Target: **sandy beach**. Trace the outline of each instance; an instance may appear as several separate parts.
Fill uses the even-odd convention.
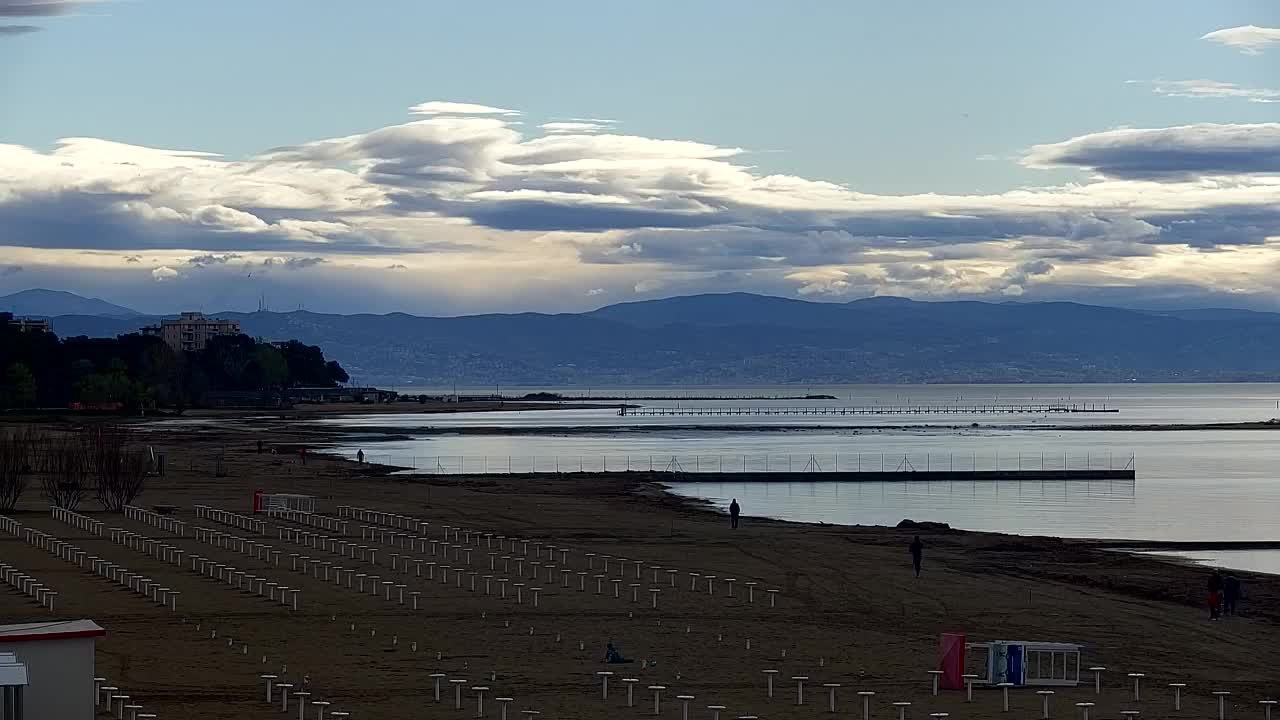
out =
[[[1209,623],[1204,604],[1205,569],[1120,553],[1085,542],[948,531],[919,531],[925,546],[924,577],[913,578],[907,549],[913,530],[792,524],[745,517],[737,531],[717,512],[668,494],[657,484],[616,476],[529,481],[490,477],[410,478],[309,453],[303,466],[296,447],[322,445],[336,430],[287,420],[244,420],[151,431],[144,440],[166,455],[166,475],[152,479],[138,505],[175,505],[182,520],[247,538],[251,533],[193,517],[197,503],[249,515],[253,490],[314,494],[319,512],[333,516],[341,504],[397,513],[431,522],[429,538],[443,538],[445,525],[475,531],[469,562],[381,545],[374,563],[278,539],[278,528],[336,534],[290,522],[271,522],[265,541],[285,555],[280,566],[118,516],[105,516],[90,499],[81,508],[89,516],[300,590],[298,612],[52,519],[36,487],[29,489],[14,518],[181,591],[176,613],[8,535],[0,536],[0,557],[60,592],[56,618],[92,618],[108,630],[98,645],[98,672],[162,719],[285,717],[265,704],[261,674],[274,674],[358,720],[475,716],[477,686],[486,686],[485,717],[499,717],[495,697],[510,697],[509,718],[536,709],[542,719],[652,716],[654,686],[663,686],[660,716],[681,718],[681,695],[691,695],[689,717],[712,717],[707,705],[726,706],[721,717],[810,718],[825,715],[833,682],[840,715],[860,714],[859,691],[872,691],[871,717],[897,718],[892,701],[911,701],[908,718],[946,711],[953,718],[1007,718],[995,689],[930,695],[940,632],[965,632],[971,642],[1002,639],[1082,643],[1084,666],[1105,665],[1102,694],[1095,696],[1089,672],[1079,688],[1056,688],[1052,717],[1077,717],[1076,702],[1095,702],[1091,718],[1117,717],[1128,708],[1156,717],[1216,717],[1215,691],[1230,690],[1234,716],[1262,715],[1257,703],[1277,691],[1280,636],[1276,624],[1280,583],[1270,577],[1241,575],[1248,593],[1243,616]],[[420,595],[420,610],[290,569],[291,552],[387,578]],[[509,546],[490,560],[485,533],[525,539],[556,572],[533,581],[530,556],[519,579]],[[0,622],[32,622],[51,615],[9,588],[0,595]],[[390,553],[453,567],[445,582],[390,568]],[[1030,687],[1011,692],[1011,715],[1038,718],[1042,700]],[[605,666],[602,661],[609,639],[636,664]],[[1181,712],[1174,712],[1168,683],[1187,683]],[[599,595],[594,581],[604,554],[614,558]],[[434,703],[431,673],[445,673],[442,703]],[[599,671],[615,671],[609,699],[602,698]],[[1129,673],[1144,673],[1142,699],[1135,703]],[[452,680],[462,680],[464,711],[454,710]],[[636,678],[635,708],[628,708],[623,678]],[[765,670],[778,670],[775,698],[767,698]],[[804,705],[797,705],[797,676],[806,676]],[[360,542],[360,522],[350,522],[347,538]],[[523,604],[514,602],[516,582],[525,582]],[[506,600],[499,598],[498,578],[509,578]],[[278,454],[256,454],[259,437]],[[747,582],[755,582],[754,603],[746,599]],[[528,595],[542,587],[536,609]],[[778,590],[771,608],[765,590]],[[221,456],[226,474],[214,473]]]

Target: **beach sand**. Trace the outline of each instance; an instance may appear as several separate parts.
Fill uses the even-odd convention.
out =
[[[539,608],[483,594],[490,558],[483,548],[471,552],[479,588],[399,573],[395,581],[422,595],[420,611],[290,570],[288,554],[298,553],[386,577],[391,549],[383,545],[375,566],[276,539],[275,522],[266,541],[285,554],[280,567],[116,516],[105,516],[90,499],[81,506],[91,516],[302,590],[298,613],[281,606],[53,520],[33,487],[14,515],[19,521],[158,580],[182,593],[176,614],[8,535],[0,537],[0,557],[60,592],[57,618],[92,618],[108,630],[98,644],[98,672],[162,719],[284,717],[265,705],[261,673],[279,674],[357,720],[475,716],[474,685],[488,686],[485,716],[498,717],[493,697],[513,697],[508,717],[536,709],[541,720],[652,715],[652,685],[664,685],[661,716],[680,718],[678,695],[692,695],[690,718],[711,717],[706,705],[727,706],[721,717],[812,718],[827,714],[827,683],[837,683],[840,714],[860,715],[859,691],[874,691],[872,717],[897,718],[894,701],[911,701],[910,718],[946,711],[953,718],[1039,717],[1040,699],[1031,687],[1011,692],[1012,714],[1001,713],[1000,692],[978,688],[973,704],[954,690],[933,698],[926,671],[935,667],[940,632],[963,632],[970,641],[1001,639],[1083,643],[1083,666],[1106,665],[1103,693],[1095,697],[1088,671],[1080,688],[1057,688],[1053,717],[1078,717],[1074,702],[1096,702],[1091,718],[1114,718],[1127,708],[1155,717],[1216,717],[1214,690],[1230,690],[1235,716],[1261,715],[1257,702],[1277,691],[1280,639],[1276,623],[1280,583],[1265,576],[1245,576],[1247,616],[1209,623],[1203,605],[1206,570],[1103,550],[1084,542],[945,531],[920,533],[925,544],[924,577],[913,578],[907,548],[912,531],[882,528],[799,525],[752,518],[747,506],[741,528],[731,531],[727,518],[648,483],[616,477],[578,477],[530,482],[507,478],[406,478],[309,454],[302,466],[294,444],[321,444],[332,430],[278,422],[224,421],[147,433],[144,440],[166,455],[166,476],[152,479],[138,505],[177,505],[180,519],[246,537],[246,532],[193,519],[195,503],[249,514],[253,490],[314,494],[323,514],[349,504],[430,520],[436,539],[445,525],[522,538],[569,550],[569,569],[586,570],[585,552],[643,561],[642,578],[612,562],[610,578],[624,578],[616,600],[609,581],[598,596],[591,576],[583,593],[574,574],[568,590],[542,576]],[[0,622],[32,622],[51,616],[17,591],[0,592]],[[451,685],[436,705],[429,673],[466,680],[462,711],[453,709]],[[603,665],[605,644],[610,638],[627,656],[656,664]],[[1169,682],[1187,682],[1182,712],[1173,713]],[[1142,703],[1133,702],[1129,672],[1145,672]],[[692,592],[688,572],[718,576],[712,596],[702,579]],[[628,709],[622,677],[637,678],[636,707]],[[775,698],[765,697],[765,669],[779,670]],[[598,671],[614,671],[609,700],[602,699]],[[797,706],[795,676],[807,676],[804,706]],[[261,437],[280,454],[255,454],[254,442]],[[758,582],[755,603],[746,601],[746,581]],[[412,556],[445,564],[464,564],[427,553]],[[660,587],[658,610],[651,609],[648,588]],[[763,588],[777,589],[777,607],[769,607]],[[673,590],[666,569],[681,570]],[[639,602],[630,602],[631,583],[638,583]],[[213,472],[221,454],[227,476]],[[738,579],[730,599],[726,577]]]

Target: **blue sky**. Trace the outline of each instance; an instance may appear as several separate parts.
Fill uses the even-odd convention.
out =
[[[1095,161],[1026,162],[1030,149],[1125,128],[1263,127],[1280,120],[1280,104],[1266,101],[1280,84],[1280,44],[1234,45],[1201,39],[1207,32],[1244,26],[1280,28],[1280,4],[1268,1],[1202,2],[850,2],[448,3],[390,0],[354,4],[293,0],[46,2],[68,12],[50,17],[10,12],[25,0],[0,0],[0,25],[32,25],[41,31],[0,34],[0,142],[51,158],[61,138],[95,138],[137,147],[215,152],[228,161],[253,161],[266,151],[370,132],[419,120],[407,108],[429,101],[473,103],[521,112],[502,118],[527,140],[541,123],[587,117],[615,120],[605,132],[625,137],[687,141],[740,150],[730,163],[756,177],[792,176],[886,199],[946,195],[945,213],[996,193],[1100,182]],[[1019,267],[1042,260],[1058,268],[1081,263],[1078,230],[1059,236],[1060,253],[1029,252],[1054,243],[1054,231],[993,229],[979,268],[972,253],[935,252],[950,240],[920,230],[898,231],[887,218],[869,235],[829,222],[699,221],[696,235],[686,221],[558,221],[565,197],[532,221],[492,220],[423,203],[385,213],[385,225],[361,231],[394,235],[394,253],[384,240],[367,240],[367,251],[317,240],[301,245],[188,240],[166,248],[135,226],[136,246],[121,237],[102,247],[30,239],[67,230],[34,223],[5,244],[28,250],[0,280],[0,291],[51,278],[58,251],[147,256],[77,286],[156,306],[170,304],[183,279],[213,302],[250,302],[178,261],[208,253],[235,252],[234,265],[274,258],[320,257],[329,271],[356,260],[378,268],[436,266],[443,242],[455,270],[461,244],[476,249],[475,267],[528,267],[514,247],[573,267],[539,266],[526,286],[493,293],[378,291],[370,308],[412,310],[563,309],[676,291],[742,289],[830,298],[889,291],[926,297],[997,297],[1006,289],[947,276],[1020,274]],[[1186,301],[1230,295],[1231,304],[1270,306],[1274,289],[1256,284],[1235,288],[1203,282],[1204,241],[1168,236],[1150,243],[1146,231],[1106,240],[1153,247],[1151,279],[1130,267],[1119,285],[1149,287],[1151,302],[1163,302],[1174,288],[1190,283]],[[273,227],[291,214],[277,204],[219,197],[173,199],[148,190],[149,210],[170,210],[205,229],[212,206],[253,215]],[[1056,270],[1032,275],[1018,293],[1063,274],[1056,292],[1088,297],[1106,278]],[[688,261],[687,255],[731,254],[744,234],[765,267]],[[1198,177],[1244,177],[1269,191],[1275,167],[1236,168],[1197,169]],[[871,256],[907,244],[930,251],[889,260],[914,265],[895,275],[876,270]],[[855,254],[837,243],[826,263],[812,236],[829,228],[861,238]],[[1228,223],[1251,228],[1244,250],[1254,254],[1279,232],[1252,216]],[[290,219],[355,223],[348,209],[307,207]],[[315,298],[297,273],[270,288],[288,297]],[[759,242],[768,233],[800,233],[805,259],[794,263],[785,240]],[[366,154],[324,160],[368,179]],[[30,216],[0,186],[0,220]],[[1144,223],[1185,208],[1172,200],[1133,219]],[[757,280],[734,286],[723,274],[750,271]],[[1234,247],[1233,238],[1215,234],[1211,248]],[[442,215],[464,222],[461,229],[434,223]],[[669,241],[673,248],[661,256],[640,257]],[[971,250],[983,241],[966,230],[963,244]],[[654,199],[647,186],[629,201]],[[427,238],[419,245],[402,240],[417,233]],[[913,294],[912,275],[928,280]],[[1087,212],[1115,209],[1111,199]],[[547,184],[516,188],[546,193]]]

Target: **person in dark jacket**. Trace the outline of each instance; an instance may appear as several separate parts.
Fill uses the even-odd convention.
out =
[[[729,511],[731,520],[731,527],[735,529],[739,526],[740,507],[735,497],[733,498],[729,507]]]
[[[1208,599],[1210,614],[1210,620],[1218,620],[1220,617],[1224,582],[1222,574],[1219,570],[1214,570],[1208,580],[1207,586],[1208,592]]]
[[[1223,601],[1222,608],[1223,614],[1233,616],[1236,614],[1238,601],[1240,596],[1240,581],[1232,574],[1228,574],[1223,581]]]
[[[909,550],[911,555],[914,572],[915,577],[919,578],[921,573],[923,545],[920,537],[916,535],[910,545]]]

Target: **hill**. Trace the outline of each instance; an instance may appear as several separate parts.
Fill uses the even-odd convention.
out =
[[[82,315],[112,317],[135,317],[141,315],[137,311],[95,298],[87,298],[68,292],[43,289],[30,289],[0,297],[0,311],[9,312],[17,316],[53,317],[63,315]]]
[[[389,385],[585,385],[898,382],[1280,381],[1280,314],[1208,310],[1161,313],[1067,303],[918,302],[897,298],[873,298],[838,304],[741,294],[691,296],[610,306],[582,314],[497,314],[441,318],[406,315],[340,315],[305,312],[218,313],[240,321],[246,333],[267,339],[296,339],[319,346],[361,382]],[[70,315],[52,318],[55,331],[62,335],[113,336],[157,321],[155,317],[116,318]]]

